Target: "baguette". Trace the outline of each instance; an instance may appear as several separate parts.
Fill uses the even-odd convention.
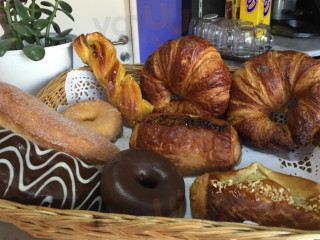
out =
[[[237,170],[233,170],[225,172],[210,172],[198,177],[190,187],[190,199],[192,215],[196,218],[220,221],[238,222],[251,221],[261,225],[283,227],[295,228],[307,230],[320,230],[320,184],[310,180],[299,177],[287,175],[270,170],[257,163],[252,163],[249,167]]]
[[[93,165],[103,165],[105,161],[109,160],[112,156],[120,151],[115,145],[101,135],[66,118],[49,107],[36,98],[17,88],[9,84],[0,82],[0,126],[9,129],[14,132],[22,135],[30,141],[35,143],[41,147],[64,152],[81,159],[87,163]]]

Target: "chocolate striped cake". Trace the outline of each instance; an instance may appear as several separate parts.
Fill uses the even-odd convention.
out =
[[[38,205],[64,209],[84,209],[101,211],[102,205],[102,199],[100,193],[100,183],[101,173],[93,166],[89,166],[79,159],[71,156],[63,152],[59,152],[49,149],[41,149],[35,144],[29,141],[25,138],[6,129],[0,129],[0,198],[9,200],[24,204]]]

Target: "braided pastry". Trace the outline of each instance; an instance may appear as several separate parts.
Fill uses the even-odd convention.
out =
[[[224,113],[227,107],[229,99],[229,92],[231,85],[231,79],[229,71],[216,48],[209,42],[202,38],[194,36],[186,36],[174,40],[170,40],[161,45],[155,52],[148,57],[142,70],[140,83],[142,92],[146,99],[154,105],[157,112],[176,113],[184,113],[202,115],[218,116]]]
[[[96,78],[107,91],[108,98],[112,105],[116,106],[125,118],[130,126],[132,126],[145,115],[153,111],[153,106],[147,101],[142,98],[141,89],[131,75],[126,74],[125,69],[116,56],[116,50],[111,42],[100,33],[95,32],[90,34],[78,36],[74,41],[73,44],[74,49],[83,62],[91,67]]]
[[[248,144],[262,149],[267,148],[289,151],[293,150],[300,146],[304,146],[311,142],[315,133],[320,129],[320,60],[316,60],[304,53],[293,51],[271,51],[255,57],[246,62],[234,73],[231,91],[231,97],[227,114],[227,120],[231,122],[238,132],[244,142]],[[290,98],[297,99],[297,105],[290,114],[287,124],[270,121],[269,114],[286,106],[287,102]]]

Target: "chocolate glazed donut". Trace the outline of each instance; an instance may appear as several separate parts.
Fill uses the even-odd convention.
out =
[[[166,158],[152,151],[143,149],[129,149],[116,154],[112,159],[105,164],[102,175],[101,184],[101,191],[106,207],[110,212],[136,215],[151,216],[172,216],[183,217],[184,213],[185,187],[183,178],[178,172],[173,164]]]

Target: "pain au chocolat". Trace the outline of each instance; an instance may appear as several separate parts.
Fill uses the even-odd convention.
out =
[[[133,129],[129,144],[131,148],[142,148],[151,150],[165,156],[173,162],[183,176],[198,175],[210,170],[224,169],[228,169],[235,165],[239,160],[241,153],[241,146],[239,142],[237,133],[233,127],[226,121],[209,117],[194,115],[188,115],[179,113],[173,114],[153,113],[145,116]]]

